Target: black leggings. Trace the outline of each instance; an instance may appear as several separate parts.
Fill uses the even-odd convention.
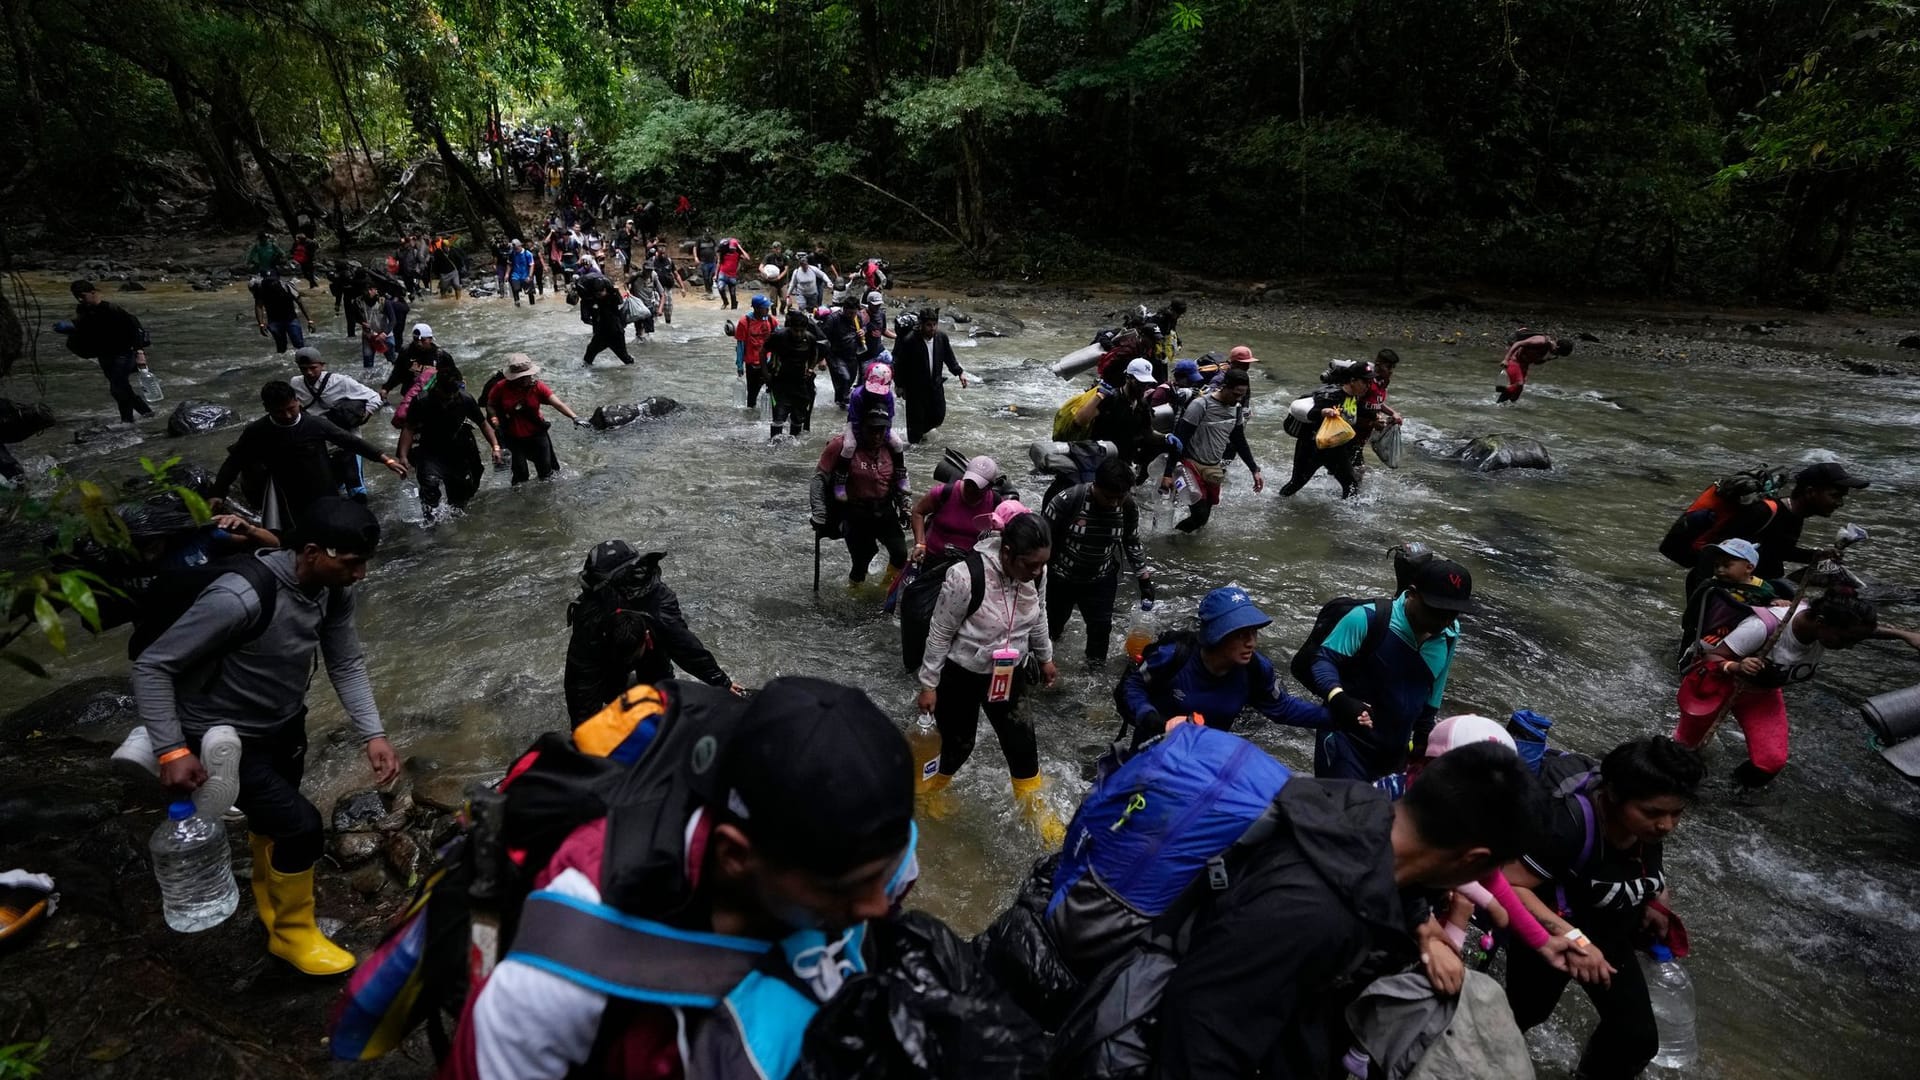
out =
[[[1354,474],[1354,458],[1352,452],[1344,445],[1325,450],[1319,448],[1310,435],[1296,440],[1292,477],[1279,493],[1285,498],[1296,493],[1323,467],[1341,484],[1343,498],[1350,497],[1359,484]]]
[[[891,502],[850,505],[844,524],[844,536],[852,564],[849,579],[855,583],[864,581],[873,558],[883,546],[888,553],[890,566],[897,570],[905,567],[909,553],[903,529]]]
[[[142,416],[151,416],[154,412],[144,398],[131,387],[131,380],[138,367],[133,352],[101,357],[98,363],[109,384],[110,393],[117,407],[123,422],[132,423],[136,413]]]
[[[307,751],[306,714],[304,710],[268,735],[243,735],[239,768],[240,786],[235,806],[247,815],[247,830],[273,839],[272,869],[282,873],[302,873],[318,862],[323,850],[323,825],[320,811],[300,793]],[[203,732],[188,732],[187,741],[197,755]]]
[[[756,410],[760,393],[766,382],[764,365],[745,365],[744,370],[746,389],[747,407]]]
[[[624,337],[624,326],[616,326],[609,330],[604,325],[596,325],[583,359],[584,364],[591,365],[598,354],[604,350],[610,350],[626,364],[630,365],[635,362],[627,350]]]
[[[983,709],[999,740],[1012,778],[1021,780],[1038,775],[1039,767],[1034,728],[1014,716],[1026,681],[1017,673],[1007,702],[987,702],[990,675],[973,673],[949,659],[943,663],[934,716],[942,741],[939,772],[951,776],[958,772],[975,749],[979,714]]]
[[[1576,1074],[1589,1080],[1627,1080],[1640,1074],[1658,1051],[1658,1032],[1642,971],[1625,933],[1592,933],[1592,939],[1616,971],[1609,985],[1581,984],[1601,1018],[1583,1052]],[[1553,969],[1533,951],[1519,946],[1510,950],[1507,977],[1507,998],[1515,1019],[1523,1032],[1550,1018],[1571,976]]]
[[[905,411],[908,443],[921,444],[930,432],[940,427],[944,422],[946,411],[946,403],[943,389],[936,384],[918,390],[911,396],[902,395]]]
[[[542,431],[532,436],[518,437],[502,433],[499,437],[503,447],[508,452],[511,462],[511,485],[517,485],[527,480],[529,464],[533,467],[540,479],[546,480],[558,469],[559,464],[548,433]]]
[[[1087,583],[1068,582],[1058,575],[1048,575],[1047,595],[1049,635],[1055,642],[1061,637],[1076,606],[1083,615],[1087,632],[1086,658],[1096,664],[1103,664],[1108,655],[1118,581],[1118,573]]]

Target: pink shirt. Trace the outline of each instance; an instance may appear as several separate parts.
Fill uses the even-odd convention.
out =
[[[967,503],[964,497],[964,484],[958,481],[936,486],[930,493],[940,504],[926,522],[926,545],[929,552],[937,554],[949,546],[964,551],[971,551],[986,527],[985,518],[999,503],[998,495],[990,489],[983,489],[977,502]]]

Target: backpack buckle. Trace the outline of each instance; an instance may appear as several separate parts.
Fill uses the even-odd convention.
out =
[[[1226,890],[1230,883],[1229,876],[1222,857],[1217,855],[1206,863],[1206,873],[1209,886],[1213,891],[1218,892]]]

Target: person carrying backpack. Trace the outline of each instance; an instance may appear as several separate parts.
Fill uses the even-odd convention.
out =
[[[1227,867],[1224,889],[1206,891],[1166,982],[1158,1012],[1156,1077],[1318,1077],[1332,1075],[1348,1040],[1342,1015],[1347,1005],[1375,976],[1405,969],[1444,936],[1429,903],[1432,893],[1472,882],[1525,850],[1540,814],[1537,786],[1512,750],[1488,744],[1465,747],[1435,760],[1397,804],[1368,786],[1295,777],[1282,786],[1272,805],[1280,826]]]
[[[1245,429],[1250,382],[1245,371],[1227,371],[1213,391],[1193,397],[1173,429],[1175,442],[1184,448],[1184,453],[1168,453],[1159,490],[1170,495],[1174,491],[1176,470],[1182,470],[1190,492],[1188,515],[1173,527],[1180,532],[1193,533],[1205,525],[1219,501],[1229,454],[1238,456],[1252,474],[1254,493],[1264,491],[1264,477],[1246,440]]]
[[[262,386],[261,399],[266,414],[248,424],[233,444],[215,479],[210,495],[224,498],[243,470],[263,470],[271,497],[257,500],[268,527],[277,530],[300,523],[310,504],[340,492],[340,483],[330,456],[331,446],[380,463],[403,480],[409,472],[398,460],[362,438],[339,427],[320,413],[304,412],[293,386],[277,379]]]
[[[476,426],[488,442],[492,461],[497,465],[504,463],[503,448],[479,403],[467,392],[461,371],[451,364],[439,368],[429,388],[412,400],[399,439],[398,454],[403,463],[416,470],[423,520],[430,523],[437,517],[443,494],[452,508],[463,509],[480,488],[484,473],[473,431]]]
[[[1633,954],[1636,941],[1649,933],[1656,941],[1669,942],[1672,916],[1666,905],[1668,885],[1662,861],[1663,844],[1694,800],[1705,769],[1693,752],[1661,735],[1621,743],[1606,755],[1597,768],[1562,779],[1535,841],[1504,871],[1521,901],[1550,934],[1585,945],[1585,952],[1564,954],[1570,970],[1562,972],[1531,950],[1512,950],[1507,968],[1507,996],[1515,1020],[1524,1031],[1550,1018],[1570,978],[1579,981],[1600,1017],[1581,1056],[1576,1075],[1597,1080],[1628,1080],[1639,1075],[1658,1051],[1659,1036],[1643,973]],[[1462,751],[1437,759],[1435,767]]]
[[[1404,770],[1410,747],[1422,747],[1439,711],[1459,634],[1458,616],[1480,611],[1472,599],[1472,575],[1456,562],[1435,558],[1418,566],[1408,587],[1392,601],[1354,602],[1309,655],[1312,688],[1323,697],[1335,726],[1316,739],[1314,772],[1317,777],[1369,781]]]
[[[208,779],[196,755],[202,736],[214,725],[232,725],[242,738],[237,807],[246,814],[254,868],[253,897],[269,935],[269,951],[308,975],[335,975],[353,968],[356,958],[327,939],[315,924],[313,868],[323,851],[321,814],[299,789],[306,762],[306,691],[318,652],[378,784],[386,784],[398,774],[399,761],[383,729],[355,624],[354,585],[362,580],[380,535],[379,523],[367,508],[347,498],[327,497],[310,505],[284,549],[245,555],[214,565],[225,568],[135,656],[131,676],[135,704],[159,762],[161,783],[173,793],[192,792]]]
[[[984,710],[998,737],[1006,759],[1016,803],[1050,848],[1059,845],[1064,826],[1044,802],[1037,744],[1031,720],[1015,716],[1024,688],[1036,677],[1050,689],[1057,678],[1047,626],[1045,591],[1042,587],[1053,541],[1046,519],[1013,500],[998,504],[991,517],[991,534],[976,545],[977,559],[965,559],[948,568],[934,609],[924,657],[918,671],[917,710],[934,715],[942,740],[939,770],[925,790],[930,794],[942,793],[973,752],[980,713]]]
[[[824,361],[825,345],[818,328],[809,315],[797,309],[786,312],[784,324],[769,334],[766,345],[767,388],[770,400],[770,441],[779,437],[783,426],[788,427],[790,436],[797,439],[801,432],[810,428],[810,418],[815,396],[815,373]]]
[[[521,908],[509,952],[469,998],[438,1080],[559,1080],[565,1076],[745,1079],[787,1077],[798,1061],[807,1025],[850,977],[867,969],[867,924],[892,912],[916,878],[911,755],[891,720],[860,690],[805,677],[784,677],[744,704],[697,686],[669,683],[660,689],[676,703],[633,773],[649,789],[573,830],[544,864],[525,868],[534,888]],[[704,701],[709,718],[677,737],[688,702]]]
[[[1729,715],[1737,721],[1745,737],[1748,759],[1735,768],[1731,778],[1744,793],[1767,786],[1787,764],[1789,733],[1784,687],[1814,678],[1827,650],[1848,650],[1869,639],[1900,640],[1920,650],[1920,632],[1879,625],[1876,606],[1849,590],[1834,589],[1807,604],[1784,609],[1759,606],[1693,664],[1683,678],[1678,693],[1680,719],[1672,737],[1681,745],[1697,749],[1707,741],[1718,721]]]
[[[675,666],[703,683],[739,693],[744,689],[732,681],[687,623],[673,590],[662,581],[658,567],[667,552],[638,553],[627,541],[616,539],[597,544],[588,555],[581,573],[582,593],[568,608],[569,638],[563,683],[568,714],[576,728],[632,686],[659,683],[671,678]]]
[[[1198,607],[1198,633],[1177,631],[1162,635],[1125,674],[1115,692],[1116,703],[1132,729],[1133,748],[1163,733],[1173,720],[1192,720],[1218,730],[1231,731],[1239,715],[1249,707],[1277,722],[1299,727],[1324,728],[1332,721],[1328,709],[1287,694],[1271,661],[1257,650],[1258,631],[1273,621],[1236,585],[1209,591]]]
[[[1307,399],[1296,399],[1282,428],[1296,439],[1292,475],[1278,493],[1283,497],[1293,496],[1323,468],[1341,485],[1342,499],[1350,498],[1358,489],[1359,481],[1354,471],[1355,457],[1352,449],[1344,444],[1321,449],[1316,439],[1321,423],[1337,417],[1352,426],[1358,421],[1361,404],[1373,386],[1374,373],[1370,362],[1335,362],[1322,375],[1323,385]],[[1300,415],[1301,401],[1311,402]]]
[[[1806,547],[1800,539],[1808,519],[1829,517],[1843,507],[1849,492],[1867,488],[1871,482],[1853,475],[1839,462],[1818,462],[1797,472],[1790,494],[1782,498],[1757,497],[1715,523],[1716,514],[1707,510],[1690,511],[1671,529],[1660,550],[1673,558],[1671,549],[1679,545],[1684,553],[1684,534],[1689,533],[1702,541],[1692,549],[1698,553],[1686,578],[1688,596],[1713,575],[1713,558],[1704,551],[1717,539],[1738,538],[1753,542],[1759,554],[1754,573],[1768,582],[1785,576],[1787,561],[1812,565],[1833,554],[1830,549]]]
[[[848,583],[850,587],[866,580],[873,557],[884,546],[890,564],[884,584],[889,588],[907,564],[909,553],[902,525],[909,518],[910,481],[903,454],[889,445],[890,414],[876,409],[863,416],[852,457],[842,458],[842,448],[849,435],[842,433],[830,439],[819,458],[810,488],[811,521],[819,535],[844,538],[851,561]],[[843,500],[836,491],[837,478],[845,476]]]
[[[1055,540],[1048,578],[1048,633],[1057,643],[1077,606],[1084,620],[1087,636],[1085,656],[1089,668],[1100,668],[1106,663],[1123,553],[1145,602],[1153,599],[1151,572],[1139,534],[1139,511],[1131,493],[1134,473],[1123,460],[1111,456],[1101,462],[1091,483],[1076,485],[1047,499],[1044,512]]]
[[[108,382],[111,396],[124,423],[133,424],[136,413],[142,417],[152,417],[153,410],[142,395],[133,389],[131,381],[135,371],[148,367],[145,351],[149,336],[138,319],[123,308],[104,300],[92,281],[77,280],[71,283],[70,290],[77,303],[75,316],[71,323],[57,323],[54,329],[65,332],[67,348],[79,357],[96,360]]]

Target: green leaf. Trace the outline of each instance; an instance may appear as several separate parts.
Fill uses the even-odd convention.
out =
[[[50,644],[58,651],[64,653],[66,649],[66,640],[65,629],[58,612],[44,594],[35,597],[33,603],[33,615],[42,633]]]
[[[196,525],[205,525],[211,521],[211,511],[205,499],[192,489],[181,486],[173,486],[170,490],[180,497]]]
[[[61,592],[65,600],[80,616],[87,627],[95,633],[100,632],[101,626],[98,605],[90,587],[80,576],[78,572],[65,572],[60,575]]]

